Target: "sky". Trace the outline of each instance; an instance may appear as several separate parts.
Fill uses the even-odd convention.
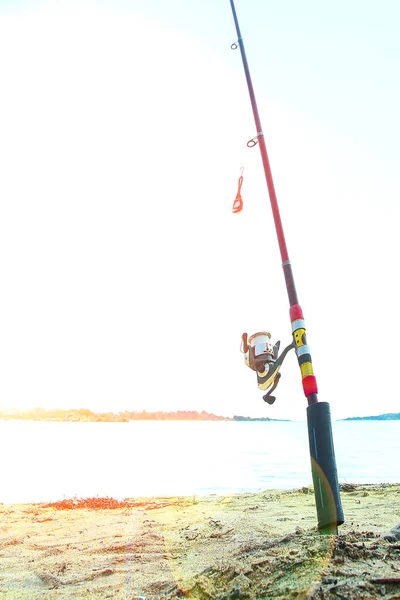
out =
[[[256,132],[239,51],[230,47],[237,37],[228,0],[18,0],[0,1],[0,290],[0,405],[5,407],[86,408],[96,411],[149,410],[202,410],[226,416],[243,415],[305,420],[307,403],[302,391],[300,371],[293,351],[286,358],[273,407],[264,403],[253,372],[245,367],[240,348],[241,333],[266,330],[285,347],[291,340],[289,306],[259,149],[245,146]],[[330,402],[333,418],[399,411],[397,317],[400,196],[400,78],[400,4],[395,0],[346,1],[236,0],[236,7],[251,72],[300,303],[303,308],[320,400]],[[241,167],[243,171],[243,212],[231,213]]]

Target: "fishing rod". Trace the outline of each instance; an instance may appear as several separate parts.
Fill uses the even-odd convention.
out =
[[[290,316],[292,331],[292,341],[279,356],[279,341],[273,347],[270,341],[271,333],[261,332],[248,337],[247,332],[242,335],[242,350],[245,355],[245,363],[257,373],[257,381],[260,389],[268,390],[263,399],[271,405],[276,399],[271,394],[278,384],[280,376],[280,368],[285,357],[291,349],[295,350],[301,373],[303,390],[308,402],[307,411],[307,421],[312,475],[319,531],[323,533],[337,533],[337,527],[345,522],[341,502],[334,449],[330,409],[329,403],[318,401],[318,388],[312,365],[311,353],[306,336],[306,330],[303,312],[298,300],[291,263],[289,257],[263,131],[258,110],[243,41],[235,8],[234,1],[230,0],[232,12],[238,38],[230,47],[234,50],[240,48],[256,129],[256,136],[246,143],[249,148],[259,145],[279,247],[290,308]]]

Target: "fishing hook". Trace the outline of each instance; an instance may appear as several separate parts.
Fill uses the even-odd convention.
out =
[[[236,50],[238,47],[239,41],[243,40],[241,39],[243,38],[239,38],[237,41],[231,44],[231,48],[232,50]]]

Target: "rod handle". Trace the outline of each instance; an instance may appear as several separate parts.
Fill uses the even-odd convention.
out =
[[[344,524],[344,516],[341,502],[333,440],[330,409],[329,402],[318,402],[307,407],[307,417],[311,465],[319,529],[327,533],[337,533],[337,526]]]

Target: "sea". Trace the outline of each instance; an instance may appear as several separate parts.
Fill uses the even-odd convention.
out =
[[[121,499],[142,496],[176,496],[225,495],[274,489],[292,489],[308,486],[312,483],[308,442],[307,423],[302,421],[135,421],[122,423],[56,422],[0,420],[0,449],[1,455],[0,500],[3,504],[14,503],[51,502],[68,498],[110,497]],[[332,423],[339,483],[400,483],[400,420],[394,421],[336,421]]]

